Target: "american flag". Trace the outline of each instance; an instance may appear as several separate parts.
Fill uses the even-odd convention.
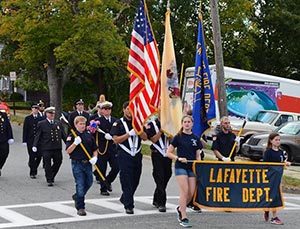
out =
[[[143,130],[143,126],[149,117],[156,112],[159,104],[160,91],[159,82],[159,54],[157,46],[151,27],[147,10],[146,4],[144,0],[140,0],[139,8],[136,15],[134,28],[132,34],[129,57],[128,63],[127,67],[131,74],[130,77],[130,102],[129,106],[132,114],[133,123],[133,127],[139,135]]]

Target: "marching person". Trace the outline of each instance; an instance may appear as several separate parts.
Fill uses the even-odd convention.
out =
[[[37,170],[40,163],[42,157],[39,146],[37,147],[38,151],[33,153],[32,148],[33,144],[35,136],[36,136],[38,122],[44,119],[39,113],[39,105],[35,104],[31,106],[31,114],[25,117],[23,127],[23,141],[22,141],[24,146],[27,146],[27,149],[29,157],[28,165],[30,169],[30,170],[29,174],[31,179],[36,179],[37,174]]]
[[[44,112],[45,108],[45,104],[41,99],[37,105],[39,106],[38,110],[39,108],[39,115],[43,117],[45,117],[45,113]]]
[[[231,132],[230,124],[230,120],[227,116],[223,116],[221,119],[221,123],[220,124],[221,130],[217,135],[213,137],[213,140],[212,149],[215,155],[218,159],[220,161],[226,161],[224,162],[234,161],[235,159],[234,160],[237,151],[238,153],[240,146],[240,137],[236,136],[235,134]],[[236,140],[237,144],[237,145],[235,149],[230,158],[229,157],[232,149],[235,143]]]
[[[110,132],[112,125],[117,119],[111,116],[111,113],[113,104],[109,101],[105,101],[97,105],[98,113],[91,117],[91,120],[97,120],[101,123],[98,126],[98,131],[95,132],[95,138],[97,147],[98,157],[97,165],[100,170],[104,176],[106,176],[108,187],[104,183],[100,178],[98,174],[94,172],[97,180],[100,184],[100,194],[106,196],[110,196],[109,192],[112,192],[112,188],[111,184],[115,179],[118,175],[119,169],[117,158],[116,146],[113,141]],[[111,168],[107,176],[106,175],[107,169],[107,164],[109,164]],[[103,115],[99,115],[100,112]]]
[[[120,119],[113,123],[110,133],[112,136],[115,143],[118,144],[118,160],[120,172],[120,178],[122,193],[120,201],[124,206],[126,214],[134,214],[134,194],[138,186],[142,170],[141,140],[145,140],[147,135],[143,132],[139,137],[136,133],[132,126],[132,116],[129,107],[129,103],[128,101],[123,104],[123,110],[124,116]]]
[[[62,162],[62,140],[64,141],[66,140],[66,136],[62,126],[60,122],[54,119],[55,117],[55,107],[49,107],[45,109],[46,120],[45,118],[37,124],[37,130],[36,135],[34,139],[32,150],[33,152],[37,152],[39,149],[42,153],[42,154],[46,180],[49,187],[52,187],[54,182],[55,177],[58,172]],[[36,148],[39,147],[40,149]]]
[[[82,116],[77,116],[74,120],[74,125],[76,129],[75,134],[76,132],[77,137],[74,137],[72,133],[67,137],[66,142],[66,151],[69,155],[71,160],[72,170],[73,175],[75,180],[76,188],[76,193],[72,197],[75,202],[75,206],[77,210],[77,214],[80,216],[86,216],[85,205],[85,195],[92,185],[93,181],[92,165],[96,164],[97,158],[97,147],[94,138],[90,133],[86,131],[86,118]],[[81,143],[87,151],[85,152],[80,144]],[[88,153],[91,159],[86,154]]]
[[[263,160],[265,162],[283,162],[287,165],[285,166],[290,166],[291,164],[292,163],[288,162],[285,154],[283,150],[280,149],[280,135],[277,133],[273,133],[269,134],[266,150],[264,153]],[[272,216],[273,216],[270,221],[273,224],[279,225],[283,225],[284,224],[283,221],[278,218],[276,209],[273,211],[272,212]],[[265,221],[268,221],[269,219],[269,211],[265,211],[264,216]]]
[[[105,101],[105,95],[101,94],[99,97],[99,101],[97,101],[96,106],[96,110],[97,112],[93,115],[90,117],[91,122],[93,120],[99,122],[97,121],[101,122],[99,120],[102,115],[101,103]],[[94,171],[94,173],[96,180],[98,184],[101,184],[100,178],[98,174],[96,172],[98,171]],[[94,138],[95,136],[96,132],[95,134],[94,132]],[[101,195],[101,191],[100,189],[100,193]],[[110,194],[107,192],[106,192],[106,193]]]
[[[13,144],[14,142],[12,128],[9,120],[8,117],[5,112],[1,112],[0,110],[0,177],[1,175],[1,171],[4,165],[9,154],[9,145]]]
[[[194,173],[192,169],[192,163],[188,163],[188,160],[201,160],[201,155],[202,145],[199,137],[192,133],[193,120],[192,116],[184,115],[181,122],[182,126],[181,130],[175,136],[171,142],[167,150],[167,157],[176,161],[175,166],[175,173],[176,179],[178,183],[180,191],[179,202],[179,206],[176,208],[178,216],[178,220],[181,226],[186,227],[192,227],[187,217],[186,210],[187,204],[191,201],[195,191],[196,185],[196,178]],[[177,156],[173,153],[176,147],[177,149]]]
[[[172,173],[172,160],[166,156],[166,151],[169,144],[169,138],[163,133],[161,129],[160,116],[160,111],[158,117],[147,125],[145,131],[147,135],[148,139],[150,139],[152,143],[150,147],[151,152],[151,156],[153,168],[152,175],[154,179],[156,186],[153,197],[153,205],[158,208],[158,212],[166,212],[166,204],[167,196],[166,191],[167,185],[171,177]]]
[[[75,129],[74,122],[75,117],[80,116],[84,116],[87,120],[86,126],[89,122],[89,117],[90,117],[89,113],[84,110],[84,101],[81,99],[79,99],[74,102],[75,110],[69,114],[68,121],[72,129]],[[70,133],[70,132],[71,131],[67,132]]]

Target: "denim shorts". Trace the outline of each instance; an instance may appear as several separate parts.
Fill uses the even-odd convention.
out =
[[[195,177],[195,176],[194,172],[190,169],[176,168],[175,169],[175,176],[185,175],[186,176],[191,177]]]

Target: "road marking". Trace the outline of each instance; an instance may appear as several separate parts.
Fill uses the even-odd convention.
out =
[[[86,204],[95,205],[109,210],[109,213],[97,214],[87,210],[87,216],[78,216],[74,207],[73,208],[74,201],[65,201],[51,202],[27,204],[0,206],[0,228],[7,228],[31,226],[46,225],[57,223],[63,223],[92,220],[125,217],[132,217],[138,215],[145,215],[160,214],[156,209],[152,207],[152,196],[139,196],[135,198],[135,205],[143,204],[145,205],[144,209],[140,208],[134,208],[135,214],[133,215],[129,215],[124,212],[124,208],[117,198],[90,199],[86,200]],[[18,211],[26,208],[36,208],[37,213],[42,208],[51,210],[63,216],[49,219],[34,219],[20,213]],[[288,196],[285,199],[285,211],[294,210],[300,210],[300,197]],[[167,213],[175,213],[175,208],[178,204],[173,204],[178,200],[178,196],[168,196],[169,201],[173,200],[174,203],[168,202],[166,205],[167,209]],[[208,212],[207,210],[203,210],[204,212]],[[37,214],[35,218],[39,215]]]

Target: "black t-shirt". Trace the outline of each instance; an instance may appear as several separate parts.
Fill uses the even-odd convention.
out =
[[[188,134],[182,133],[175,135],[175,136],[171,142],[171,146],[172,144],[176,149],[177,147],[177,156],[180,157],[186,158],[188,160],[196,160],[196,152],[197,150],[201,150],[203,147],[199,137],[194,134]],[[187,164],[176,161],[175,166],[175,168],[192,169],[192,163],[187,163]]]
[[[231,132],[225,133],[222,131],[221,130],[213,140],[212,149],[213,150],[218,150],[224,157],[228,157],[229,156],[235,141],[236,135]],[[234,151],[231,158],[232,159],[234,159],[236,153]]]
[[[86,131],[85,131],[82,133],[76,131],[76,134],[81,137],[82,143],[91,157],[93,157],[93,152],[98,149],[97,148],[94,137],[93,138],[92,134]],[[77,146],[71,154],[69,154],[71,159],[78,160],[88,160],[88,158],[86,154],[79,144]],[[67,138],[66,143],[66,150],[74,141],[74,137],[71,133]]]
[[[264,152],[263,161],[266,162],[283,162],[287,159],[286,158],[283,151],[280,148],[279,150],[275,150],[271,148],[272,149],[268,149]]]

